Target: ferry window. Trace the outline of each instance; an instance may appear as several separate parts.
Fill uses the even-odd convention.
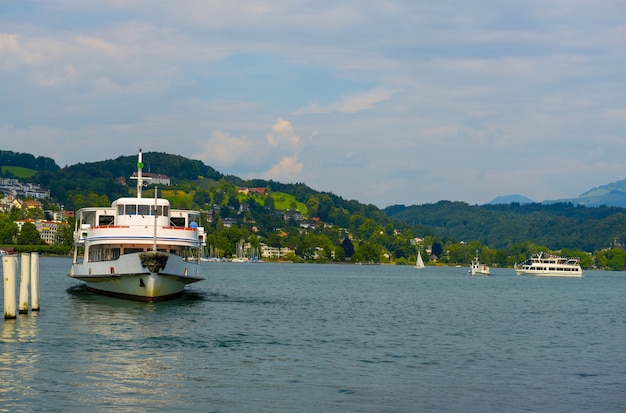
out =
[[[118,204],[118,215],[124,215],[125,211],[124,213],[124,204],[120,204],[119,206]]]
[[[163,216],[163,206],[160,206],[160,205],[156,207],[156,215],[159,216]],[[155,206],[153,205],[149,208],[151,208],[151,215],[154,215]]]
[[[109,215],[100,215],[99,218],[98,226],[109,226],[114,225],[114,217]]]
[[[148,205],[139,205],[139,210],[138,208],[139,215],[145,216],[146,215],[150,215],[150,206]]]
[[[163,214],[161,215],[166,216],[170,215],[169,214],[169,207],[167,206],[163,206]],[[161,208],[160,206],[159,208]],[[160,209],[159,210],[160,212]]]
[[[126,205],[126,214],[131,215],[136,215],[137,213],[137,206],[135,205]]]
[[[179,217],[177,218],[173,217],[172,216],[171,221],[172,226],[179,227],[183,227],[186,225],[185,218],[183,217]]]

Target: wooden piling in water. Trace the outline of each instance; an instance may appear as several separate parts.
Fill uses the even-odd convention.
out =
[[[16,277],[18,265],[18,260],[16,255],[4,255],[2,257],[4,285],[4,319],[15,319],[16,317]]]
[[[18,310],[19,314],[27,314],[29,307],[29,300],[30,278],[30,272],[31,268],[30,261],[30,253],[21,253],[21,270],[20,285],[19,306]]]
[[[39,302],[39,252],[32,252],[31,255],[31,311],[40,311]]]

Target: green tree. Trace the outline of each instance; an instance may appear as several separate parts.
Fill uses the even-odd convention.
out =
[[[508,266],[509,265],[508,260],[508,254],[506,250],[497,250],[496,253],[496,257],[494,262],[500,267],[504,268]]]
[[[44,243],[44,242],[41,238],[36,226],[30,222],[25,222],[22,226],[21,230],[17,236],[17,245],[40,245]]]
[[[342,262],[346,260],[345,252],[341,246],[336,246],[334,247],[335,257],[335,261]]]
[[[220,206],[224,205],[225,197],[225,193],[222,191],[215,191],[217,192],[213,193],[213,204],[216,205]]]
[[[343,250],[346,258],[350,258],[353,256],[355,251],[354,246],[352,242],[349,237],[345,237],[341,243],[341,247]]]
[[[244,238],[244,234],[241,229],[233,226],[225,228],[219,232],[217,238],[216,245],[220,250],[224,251],[224,256],[234,256],[236,252],[237,243]]]
[[[369,243],[364,243],[359,245],[352,259],[357,262],[373,262],[377,263],[380,262],[381,254],[381,250],[380,246],[375,244]]]
[[[58,230],[57,237],[59,244],[68,247],[72,247],[74,242],[73,237],[73,233],[75,218],[71,218],[66,225],[60,225]]]
[[[15,244],[16,236],[19,231],[19,227],[5,214],[0,214],[0,244]]]
[[[606,252],[607,251],[596,251],[594,255],[595,259],[595,265],[599,268],[606,268],[608,265],[608,258]]]
[[[626,265],[626,251],[619,249],[612,249],[608,250],[606,255],[608,260],[605,268],[616,271],[621,271],[625,269]]]
[[[312,217],[319,217],[318,213],[319,209],[320,201],[318,197],[316,196],[312,196],[308,199],[307,204],[307,208],[309,212],[309,216]]]
[[[35,207],[37,208],[27,208],[26,211],[26,217],[30,219],[44,219],[45,217],[43,210],[41,208]]]
[[[443,245],[439,242],[433,242],[431,248],[432,255],[437,256],[435,257],[441,258],[443,254]]]

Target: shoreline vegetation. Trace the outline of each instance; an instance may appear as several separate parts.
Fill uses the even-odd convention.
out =
[[[366,262],[345,260],[341,261],[324,259],[312,259],[306,260],[294,255],[287,258],[264,258],[256,263],[310,264],[328,264],[351,265],[362,265],[401,266],[411,266],[415,264],[412,261],[401,259],[390,261],[382,261],[376,262],[372,261]],[[0,251],[1,255],[17,255],[25,253],[37,252],[43,256],[49,257],[68,258],[72,258],[72,249],[66,246],[50,245],[0,245]],[[469,263],[457,262],[430,261],[425,265],[428,267],[467,267]],[[582,267],[588,270],[606,270],[613,271],[614,269],[609,266],[604,268],[599,268],[595,266]],[[500,266],[496,263],[489,264],[494,268],[513,268],[513,265]],[[221,262],[230,262],[229,258]]]

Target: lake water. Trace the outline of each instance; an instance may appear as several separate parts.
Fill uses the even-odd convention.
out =
[[[626,407],[626,273],[586,271],[581,279],[525,277],[515,275],[512,269],[493,269],[490,277],[470,277],[466,268],[415,268],[408,266],[204,263],[205,281],[188,286],[183,298],[163,303],[138,303],[91,294],[78,282],[67,277],[69,258],[40,258],[40,312],[2,321],[0,352],[0,411],[178,412],[619,412]]]

